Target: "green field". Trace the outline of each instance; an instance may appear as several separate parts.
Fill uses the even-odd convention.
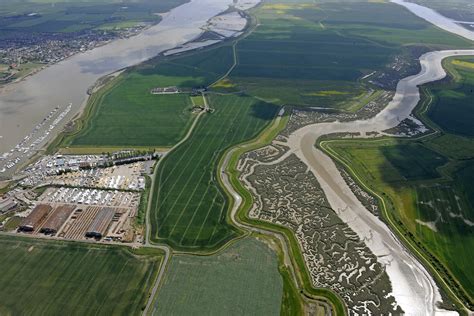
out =
[[[148,298],[148,293],[161,263],[161,256],[136,256],[123,247],[112,247],[65,242],[47,241],[28,238],[16,238],[0,236],[0,315],[139,315]]]
[[[189,94],[155,95],[150,93],[151,88],[174,86],[187,90],[196,87],[205,86],[225,73],[232,63],[231,47],[227,46],[179,59],[170,59],[162,63],[150,62],[133,68],[122,75],[113,83],[98,93],[97,100],[90,105],[91,113],[86,117],[84,126],[78,133],[64,139],[62,147],[70,146],[89,147],[115,147],[119,146],[137,147],[141,146],[160,147],[172,146],[183,137],[194,116],[191,112],[192,104]]]
[[[166,12],[175,7],[186,2],[186,0],[162,0],[158,1],[148,0],[129,1],[101,0],[96,1],[86,0],[1,0],[0,5],[0,39],[10,39],[20,34],[81,32],[86,31],[100,30],[107,26],[128,27],[133,26],[141,22],[156,23],[160,21],[161,17],[155,14]],[[29,15],[34,12],[37,15]]]
[[[152,241],[164,241],[177,248],[212,248],[224,241],[236,236],[236,232],[226,221],[227,215],[228,201],[216,179],[217,165],[225,150],[230,147],[253,137],[276,115],[278,107],[244,96],[218,96],[210,95],[209,100],[210,107],[216,110],[212,113],[205,113],[200,119],[190,138],[175,150],[165,157],[160,166],[156,179],[157,183],[153,197],[151,213],[152,225]]]
[[[369,88],[380,89],[374,85],[359,82],[360,78],[375,71],[388,73],[382,81],[399,77],[410,71],[410,65],[405,65],[399,70],[394,72],[391,65],[396,55],[403,60],[413,60],[413,56],[427,50],[436,48],[471,47],[472,43],[449,34],[416,17],[400,6],[383,1],[295,1],[276,0],[266,2],[255,11],[259,24],[257,28],[237,45],[238,64],[230,76],[231,82],[236,84],[250,94],[278,104],[347,108],[362,97]]]
[[[452,82],[448,90],[446,85],[433,84],[430,91],[434,97],[434,101],[429,111],[429,118],[440,127],[447,132],[470,137],[474,137],[474,57],[458,59],[454,61],[448,62],[455,72],[458,79]]]
[[[278,271],[278,261],[275,253],[264,244],[251,237],[237,242],[228,248],[212,256],[193,256],[177,255],[173,257],[170,266],[156,300],[154,314],[160,315],[279,315],[283,292],[283,283]]]

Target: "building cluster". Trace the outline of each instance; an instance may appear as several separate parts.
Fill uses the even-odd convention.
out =
[[[39,204],[33,209],[29,215],[23,218],[18,228],[18,232],[32,234],[36,235],[41,234],[76,240],[92,238],[98,240],[104,238],[105,240],[132,241],[130,237],[134,234],[127,233],[127,229],[123,229],[123,225],[130,214],[125,209],[95,206],[79,207],[75,205],[59,205]]]
[[[151,152],[121,151],[113,154],[95,155],[62,155],[44,156],[44,157],[21,172],[25,176],[20,183],[22,186],[31,187],[43,185],[63,185],[83,187],[92,187],[112,189],[135,190],[143,190],[145,186],[145,180],[142,174],[149,173],[154,161],[160,157],[159,153]]]
[[[6,194],[1,196],[0,197],[0,216],[16,210],[20,208],[22,206],[21,202],[16,199],[13,195]]]
[[[18,215],[21,219],[17,232],[38,235],[42,234],[61,238],[78,240],[92,238],[96,240],[113,241],[132,242],[136,236],[133,227],[133,221],[136,216],[141,194],[135,192],[131,192],[91,189],[69,188],[62,187],[58,188],[50,187],[39,197],[30,211]]]
[[[141,227],[136,222],[141,196],[146,186],[146,176],[153,172],[156,159],[160,156],[154,152],[142,152],[126,150],[110,154],[96,155],[60,155],[46,156],[22,171],[23,178],[17,186],[0,199],[0,215],[6,214],[0,225],[2,230],[37,236],[41,235],[75,240],[92,239],[100,241],[141,242],[142,238]]]
[[[175,86],[172,86],[168,87],[156,87],[152,89],[151,89],[150,93],[153,94],[157,95],[162,94],[175,94],[180,93],[180,90]]]

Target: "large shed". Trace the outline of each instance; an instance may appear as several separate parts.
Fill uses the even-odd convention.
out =
[[[74,210],[76,206],[67,205],[63,205],[55,208],[53,212],[43,225],[40,231],[41,233],[54,235],[56,234],[69,217]]]
[[[116,211],[112,208],[102,208],[97,215],[92,223],[89,227],[86,232],[86,237],[97,238],[102,238],[106,233],[109,226],[112,221]]]
[[[37,205],[27,217],[23,219],[20,225],[19,230],[29,232],[34,231],[39,228],[44,221],[45,221],[48,216],[48,215],[52,208],[50,205],[42,204],[38,205]]]

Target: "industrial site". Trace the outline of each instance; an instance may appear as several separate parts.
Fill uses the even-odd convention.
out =
[[[141,196],[146,190],[146,177],[152,173],[154,165],[159,155],[153,152],[120,151],[112,154],[96,155],[61,155],[45,156],[24,170],[18,187],[3,198],[0,227],[3,231],[40,237],[50,237],[74,240],[92,240],[104,242],[142,242],[141,226],[136,224],[136,218],[140,206]]]

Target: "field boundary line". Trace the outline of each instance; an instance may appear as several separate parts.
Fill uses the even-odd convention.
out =
[[[197,169],[193,169],[191,175],[188,175],[187,179],[184,185],[181,189],[176,200],[172,204],[170,211],[173,210],[176,204],[181,196],[185,190],[183,188],[187,186],[195,173]],[[179,179],[184,175],[186,170],[189,165],[193,163],[193,159],[197,154],[199,157],[199,151],[196,150],[192,155],[187,161],[185,166],[181,169],[180,175],[174,178]],[[220,135],[216,134],[214,135],[210,135],[213,141],[210,141],[204,137],[201,138],[200,144],[207,142],[206,150],[211,147],[215,139],[218,142]],[[185,155],[183,155],[178,162],[173,168],[170,173],[167,177],[164,182],[168,179],[172,177],[172,174],[182,160]],[[168,192],[169,192],[163,199],[164,202],[173,191],[178,182],[177,180],[171,187]],[[232,117],[222,120],[220,126],[220,130],[224,127],[227,122],[232,120]],[[206,157],[205,155],[200,155],[199,162],[195,165],[199,165]],[[169,212],[162,221],[163,224],[167,219],[171,212]],[[191,200],[197,187],[193,190],[193,195],[188,197],[188,202]],[[239,115],[242,110],[242,106],[240,109],[237,109],[237,115]],[[207,129],[206,136],[210,134],[211,129]],[[203,172],[200,178],[200,181],[204,177],[205,173]],[[223,143],[225,139],[221,140],[221,144]],[[190,147],[186,149],[186,153]],[[157,184],[162,186],[162,183]],[[183,209],[181,213],[185,211]]]

